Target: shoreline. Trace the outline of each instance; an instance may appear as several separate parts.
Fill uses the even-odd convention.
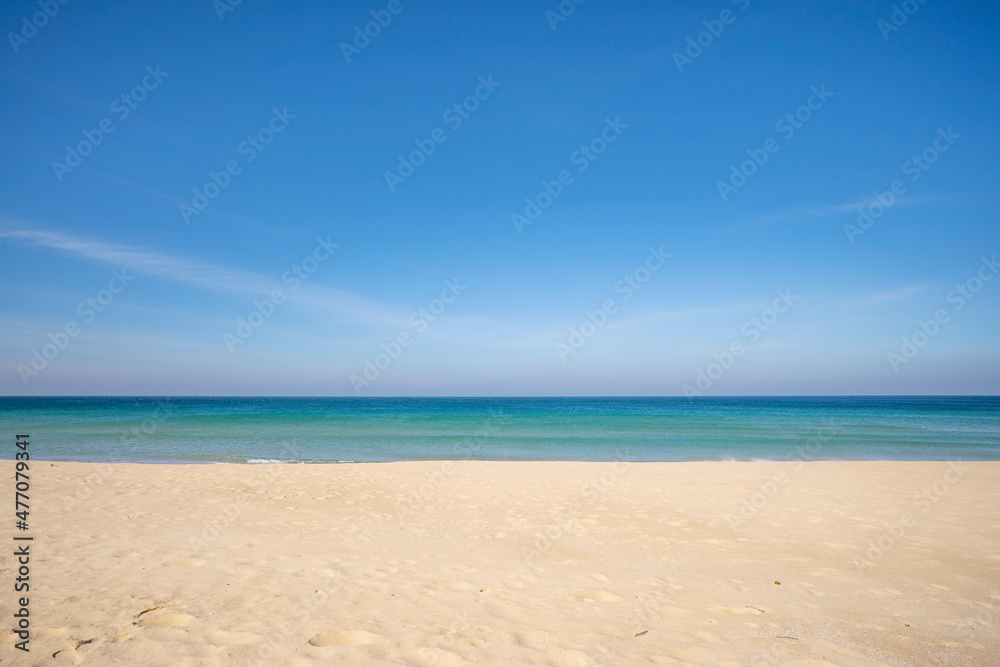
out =
[[[1000,651],[1000,461],[800,461],[753,462],[413,461],[341,465],[100,463],[32,460],[32,659],[138,664],[176,664],[537,665],[730,664],[857,665],[988,664]],[[0,559],[0,579],[13,577],[12,560]],[[18,639],[5,629],[0,634],[4,654]],[[0,599],[5,614],[14,600],[11,591]]]
[[[618,462],[638,465],[661,464],[774,464],[800,463],[859,464],[926,463],[930,464],[954,462],[971,463],[1000,463],[1000,457],[993,459],[974,459],[957,457],[908,459],[852,459],[794,458],[782,459],[686,459],[670,460],[648,459],[536,459],[440,458],[380,460],[275,460],[253,459],[242,461],[210,460],[167,460],[163,461],[107,459],[79,460],[33,458],[36,463],[87,465],[197,466],[228,465],[241,466],[254,465],[369,465],[437,463],[534,464],[610,464]]]

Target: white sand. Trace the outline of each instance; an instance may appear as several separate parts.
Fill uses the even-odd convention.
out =
[[[1000,665],[1000,463],[887,462],[809,463],[504,463],[484,462],[321,465],[105,465],[32,462],[31,654],[14,651],[11,631],[0,635],[0,661],[22,664],[83,663],[97,665],[610,665]],[[0,609],[10,629],[15,564],[4,546]],[[2,538],[10,546],[13,521],[5,521]]]

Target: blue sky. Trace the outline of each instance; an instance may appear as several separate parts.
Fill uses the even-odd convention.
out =
[[[0,196],[0,394],[532,395],[835,394],[990,393],[1000,392],[1000,284],[989,261],[998,251],[998,17],[993,3],[789,2],[606,2],[560,3],[399,2],[214,4],[209,0],[162,3],[17,2],[3,6]],[[881,214],[861,230],[858,208]]]

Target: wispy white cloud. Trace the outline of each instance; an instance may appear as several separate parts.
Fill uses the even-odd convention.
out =
[[[809,219],[826,217],[837,214],[855,211],[860,207],[871,203],[874,200],[860,200],[841,204],[829,205],[805,205],[789,207],[773,213],[750,220],[751,227],[782,222],[791,222]]]
[[[851,295],[826,301],[819,301],[813,304],[812,311],[821,311],[834,309],[839,310],[847,309],[879,307],[907,299],[923,292],[927,289],[926,285],[916,284],[874,292]]]
[[[865,295],[859,298],[863,304],[873,306],[905,299],[924,291],[924,286],[918,285],[913,285]]]
[[[767,215],[761,216],[750,220],[748,224],[752,227],[787,222],[801,222],[848,213],[856,214],[860,208],[869,206],[879,201],[873,196],[840,204],[822,205],[804,205],[788,207]],[[892,208],[936,203],[952,199],[955,195],[944,195],[917,197],[911,197],[904,194],[896,198]]]
[[[307,283],[298,291],[290,291],[277,280],[260,274],[202,261],[175,257],[148,250],[76,237],[61,233],[19,228],[7,228],[8,242],[18,242],[25,245],[53,250],[86,260],[107,264],[113,267],[125,267],[137,273],[212,291],[235,294],[266,295],[276,289],[282,289],[289,299],[322,312],[338,316],[347,322],[360,324],[402,326],[405,320],[394,310],[353,292]]]
[[[150,250],[78,237],[58,232],[52,232],[11,225],[10,221],[5,221],[10,242],[46,249],[119,268],[123,266],[136,273],[216,292],[261,296],[280,288],[296,303],[317,312],[333,315],[343,322],[381,328],[386,336],[395,336],[395,331],[412,329],[407,320],[409,313],[424,303],[398,308],[392,308],[350,291],[306,283],[297,291],[291,292],[275,278],[203,261],[176,257]],[[552,341],[564,335],[569,323],[558,320],[543,322],[493,318],[450,311],[461,308],[461,302],[449,307],[449,313],[422,335],[454,345],[502,349],[523,349],[551,345]],[[669,320],[683,319],[740,309],[742,304],[718,308],[708,307],[688,310],[660,311],[628,317],[612,317],[608,329],[631,329],[648,327]],[[459,302],[468,298],[464,293]]]
[[[282,289],[291,301],[314,312],[330,316],[338,321],[372,327],[377,338],[391,338],[400,330],[413,330],[407,321],[408,314],[421,304],[391,307],[350,291],[307,283],[292,293],[277,278],[200,260],[177,257],[145,249],[7,224],[7,241],[66,254],[87,261],[96,262],[119,268],[123,266],[136,273],[201,289],[246,297],[268,295],[273,289]],[[516,350],[548,347],[565,337],[569,327],[583,320],[584,314],[566,321],[560,318],[548,318],[544,321],[486,317],[462,313],[462,304],[468,296],[463,295],[444,317],[423,334],[442,343],[463,347]],[[643,308],[609,318],[605,329],[622,333],[660,331],[681,321],[689,321],[694,328],[709,327],[720,316],[732,316],[735,322],[771,302],[767,300],[757,303],[743,301],[675,309]],[[907,298],[924,290],[924,286],[912,285],[882,291],[803,304],[803,309],[812,312],[851,308],[877,307]],[[310,332],[296,332],[308,337]]]

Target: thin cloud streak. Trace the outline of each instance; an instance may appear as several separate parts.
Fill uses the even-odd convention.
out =
[[[126,246],[81,239],[64,234],[24,229],[6,229],[11,242],[15,239],[33,247],[51,249],[118,268],[125,267],[135,272],[212,291],[243,294],[264,295],[282,287],[277,281],[259,274],[201,261],[193,261]],[[336,313],[348,322],[362,324],[402,326],[406,321],[384,306],[349,291],[308,284],[296,291],[283,290],[290,299],[326,313]]]
[[[352,292],[308,283],[295,292],[290,292],[277,281],[259,274],[201,261],[193,261],[127,246],[82,239],[63,234],[33,230],[7,228],[9,241],[54,250],[119,268],[125,266],[135,272],[212,291],[257,296],[266,295],[275,289],[282,289],[291,300],[316,312],[336,316],[340,322],[375,327],[386,336],[402,330],[413,331],[406,317],[414,308],[392,309]],[[578,321],[520,322],[465,315],[454,313],[421,335],[456,346],[515,350],[547,347],[566,336],[570,326]],[[605,329],[618,332],[654,327],[671,321],[694,320],[730,313],[735,315],[763,307],[769,302],[732,304],[671,310],[647,310],[628,315],[610,318]],[[811,312],[848,307],[872,307],[908,298],[924,290],[924,286],[913,285],[905,287],[802,305]]]
[[[748,226],[753,227],[789,222],[801,222],[808,219],[822,218],[845,213],[857,213],[859,209],[880,202],[873,196],[867,198],[841,204],[827,205],[807,205],[790,207],[777,212],[756,218],[749,221]],[[935,203],[952,199],[955,195],[948,195],[917,197],[907,197],[905,194],[897,197],[892,205],[893,208],[898,207]]]

